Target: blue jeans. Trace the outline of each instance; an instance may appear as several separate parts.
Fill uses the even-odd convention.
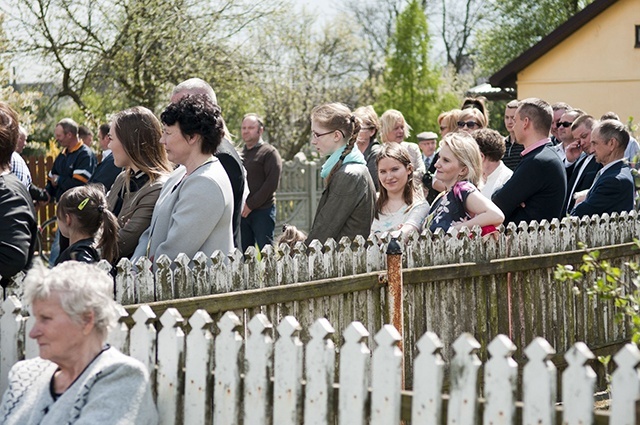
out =
[[[60,254],[60,230],[58,229],[55,233],[53,241],[50,249],[49,262],[49,266],[50,268],[54,266],[57,259]]]
[[[253,246],[257,243],[260,250],[267,244],[273,244],[274,232],[275,227],[276,209],[275,204],[272,207],[254,210],[245,218],[241,218],[241,233],[242,249],[243,254],[249,246]]]

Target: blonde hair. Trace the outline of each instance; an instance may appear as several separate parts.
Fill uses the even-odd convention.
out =
[[[467,168],[467,172],[463,179],[467,180],[477,186],[479,185],[482,174],[482,162],[480,150],[478,144],[472,136],[465,132],[454,132],[446,135],[441,141],[441,146],[447,146],[460,163]]]
[[[380,118],[380,138],[383,143],[388,143],[387,134],[391,132],[397,123],[400,121],[404,124],[405,134],[405,138],[408,138],[410,135],[411,126],[407,123],[403,115],[399,110],[390,109],[385,111]]]
[[[375,131],[371,138],[371,140],[375,139],[380,129],[380,121],[377,114],[372,105],[357,107],[352,113],[361,120],[361,127],[372,127]]]
[[[462,110],[458,109],[454,109],[441,113],[438,117],[437,122],[438,120],[438,125],[442,127],[446,127],[446,134],[452,132],[457,131],[458,127],[457,126],[458,117]]]
[[[467,118],[472,118],[480,126],[475,129],[486,128],[487,124],[486,118],[484,114],[479,110],[475,108],[469,108],[462,110],[459,114],[457,118],[458,121],[466,121]]]

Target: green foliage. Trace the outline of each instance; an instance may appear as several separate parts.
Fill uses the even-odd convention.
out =
[[[417,0],[412,0],[398,16],[396,23],[396,30],[390,40],[389,54],[386,59],[386,65],[381,92],[376,103],[376,109],[380,113],[387,109],[397,109],[402,112],[407,122],[418,132],[428,130],[437,131],[437,116],[443,110],[447,110],[458,105],[459,101],[456,95],[449,92],[445,93],[441,91],[442,80],[439,71],[429,63],[429,31],[424,11]]]
[[[591,251],[582,256],[583,262],[576,271],[571,265],[558,265],[554,273],[555,280],[561,282],[571,281],[582,283],[596,275],[595,283],[587,287],[586,292],[590,298],[598,298],[606,300],[613,300],[617,309],[615,317],[618,323],[629,322],[632,330],[632,342],[636,344],[640,343],[640,266],[633,261],[625,264],[631,272],[630,285],[625,282],[621,268],[612,266],[607,260],[599,260],[599,251]],[[634,249],[640,249],[640,241],[636,239]],[[576,285],[574,293],[579,294],[580,290]]]
[[[493,74],[539,41],[594,0],[494,0],[492,6],[497,12],[494,24],[482,32],[477,32],[477,54],[475,59],[482,71],[488,75]]]

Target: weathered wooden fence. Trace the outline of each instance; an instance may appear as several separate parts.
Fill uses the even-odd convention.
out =
[[[284,223],[295,225],[301,230],[308,232],[311,226],[316,211],[317,205],[323,190],[323,182],[319,174],[323,161],[309,161],[300,153],[293,161],[284,161],[281,181],[277,192],[276,215],[276,234],[278,234]],[[24,157],[32,174],[33,183],[37,186],[43,188],[47,181],[47,175],[53,164],[53,157]],[[39,223],[42,223],[55,214],[53,204],[38,210]]]
[[[590,365],[594,356],[584,343],[577,342],[565,355],[568,366],[562,374],[562,391],[556,388],[556,368],[549,360],[555,351],[551,344],[542,338],[535,338],[524,349],[528,360],[522,368],[523,384],[517,389],[518,364],[511,358],[517,348],[507,336],[499,335],[486,345],[490,358],[483,365],[477,354],[482,346],[471,334],[463,333],[451,344],[455,355],[442,356],[443,342],[432,332],[422,335],[416,345],[404,344],[405,350],[416,351],[412,391],[402,391],[402,354],[398,346],[401,336],[393,326],[385,325],[375,334],[376,348],[372,352],[365,342],[370,333],[360,322],[347,324],[342,339],[334,338],[334,328],[325,318],[318,319],[309,327],[310,341],[304,345],[299,336],[301,325],[293,316],[285,316],[277,327],[277,339],[272,338],[273,325],[261,313],[252,318],[244,335],[241,320],[232,312],[223,313],[214,331],[213,321],[207,312],[198,309],[188,320],[188,325],[176,309],[170,308],[162,312],[159,331],[156,326],[156,316],[148,306],[140,306],[133,315],[134,326],[130,329],[124,322],[108,336],[112,345],[143,362],[149,370],[162,424],[242,423],[247,424],[400,424],[401,420],[417,424],[529,424],[556,424],[556,414],[563,424],[637,424],[636,404],[640,399],[640,352],[635,345],[627,344],[613,357],[617,367],[611,379],[611,408],[609,412],[594,414],[594,393],[596,376]],[[37,356],[37,344],[25,338],[33,324],[33,319],[22,317],[20,301],[11,295],[2,305],[4,313],[0,321],[2,356],[0,360],[0,392],[6,388],[8,370],[17,360]],[[446,395],[441,393],[445,364],[450,368],[451,384]],[[477,390],[479,371],[483,379],[482,392]],[[557,392],[562,402],[560,409],[556,404]],[[522,393],[521,403],[515,396]]]
[[[631,273],[624,263],[640,259],[631,242],[639,233],[637,217],[634,213],[585,219],[507,227],[497,240],[482,240],[477,234],[467,235],[424,234],[413,238],[406,244],[403,257],[401,311],[404,315],[401,330],[407,344],[414,345],[425,331],[437,332],[445,343],[444,354],[461,332],[470,332],[484,345],[500,334],[506,334],[521,347],[538,335],[552,342],[560,354],[555,360],[562,364],[562,356],[576,341],[583,341],[598,355],[609,354],[628,338],[628,328],[614,321],[616,310],[611,302],[588,299],[583,287],[570,282],[559,283],[552,280],[556,264],[580,264],[584,251],[576,247],[579,240],[599,249],[602,258],[622,267],[624,280],[630,281]],[[351,321],[360,320],[371,334],[391,320],[390,313],[394,309],[388,295],[385,249],[389,239],[386,235],[380,243],[359,237],[352,242],[347,239],[322,245],[314,241],[308,249],[300,243],[292,254],[286,246],[265,248],[259,257],[251,247],[244,259],[238,251],[226,258],[218,252],[209,258],[199,253],[192,263],[183,255],[174,264],[167,258],[159,258],[155,276],[147,259],[142,259],[133,266],[126,260],[121,261],[116,279],[116,299],[123,304],[147,303],[158,312],[174,306],[186,317],[202,307],[218,321],[224,311],[234,310],[245,323],[256,313],[264,313],[274,324],[287,315],[295,315],[303,325],[302,340],[307,342],[310,336],[305,332],[317,317],[325,317],[337,326],[336,338]],[[407,350],[405,356],[407,386],[412,386],[413,351]],[[524,361],[524,353],[519,349],[513,356],[520,361]],[[376,346],[371,335],[368,344]],[[11,288],[18,296],[21,289]]]

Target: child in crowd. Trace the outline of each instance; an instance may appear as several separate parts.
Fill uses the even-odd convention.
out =
[[[112,263],[117,257],[117,236],[118,226],[116,217],[108,210],[105,195],[98,185],[86,185],[73,188],[67,191],[61,196],[57,209],[57,220],[61,234],[69,239],[70,246],[62,252],[56,261],[56,265],[62,262],[72,260],[89,263],[98,262],[101,257],[96,248],[102,248],[102,257]],[[100,230],[102,230],[97,245],[95,240]]]

